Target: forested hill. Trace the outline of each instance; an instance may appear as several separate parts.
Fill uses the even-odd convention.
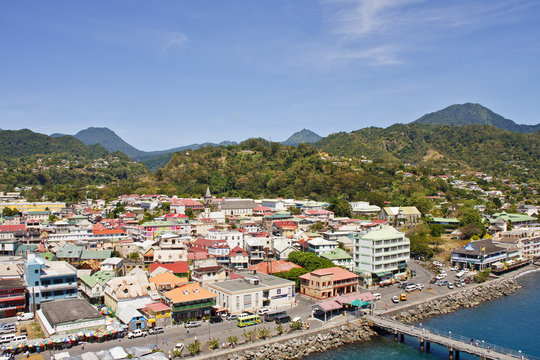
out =
[[[79,156],[87,158],[105,156],[110,153],[101,145],[86,146],[80,141],[71,136],[63,136],[55,138],[46,135],[33,132],[27,129],[20,130],[0,130],[0,158],[17,158],[30,156],[40,154],[53,154],[65,152],[75,156]]]
[[[538,172],[540,157],[540,133],[512,133],[489,126],[475,125],[457,126],[444,126],[413,124],[396,124],[385,129],[371,127],[348,133],[343,132],[330,135],[314,144],[320,149],[331,154],[345,156],[366,157],[372,160],[382,160],[413,163],[438,162],[442,164],[460,164],[481,170],[495,169],[499,164],[518,161]]]
[[[457,104],[449,106],[441,110],[427,114],[413,122],[419,124],[446,125],[462,126],[470,124],[489,125],[496,127],[500,129],[515,132],[532,133],[540,130],[540,124],[534,125],[526,125],[518,124],[511,120],[507,119],[502,116],[479,104],[467,103],[463,104]]]

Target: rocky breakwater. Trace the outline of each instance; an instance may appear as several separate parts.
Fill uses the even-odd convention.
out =
[[[415,323],[425,318],[438,315],[445,314],[456,311],[460,308],[466,308],[476,306],[484,302],[514,293],[517,289],[521,287],[517,281],[513,279],[507,279],[505,280],[489,282],[474,287],[470,289],[465,289],[459,292],[425,302],[412,308],[394,315],[395,319],[408,323]]]
[[[303,336],[295,337],[283,342],[275,342],[241,353],[232,354],[226,358],[232,360],[275,359],[299,359],[312,353],[321,352],[336,348],[346,344],[362,341],[366,341],[376,334],[367,324],[354,323],[356,324],[349,324],[334,328],[323,333],[315,333],[311,335],[307,334]]]

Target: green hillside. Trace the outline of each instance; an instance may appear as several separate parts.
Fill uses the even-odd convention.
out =
[[[462,126],[470,124],[486,125],[490,125],[498,128],[504,130],[515,132],[532,133],[540,130],[540,124],[534,125],[526,125],[516,124],[514,121],[507,119],[485,107],[479,104],[467,103],[448,106],[447,108],[431,113],[425,115],[413,122],[419,124],[445,125]]]
[[[322,138],[321,136],[310,130],[306,129],[302,129],[302,130],[297,132],[292,135],[286,140],[281,143],[284,145],[290,145],[295,146],[301,143],[314,143]]]

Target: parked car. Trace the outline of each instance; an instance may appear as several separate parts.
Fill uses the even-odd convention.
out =
[[[406,301],[407,299],[407,295],[404,293],[403,292],[400,296],[400,301]]]
[[[228,320],[236,321],[238,317],[239,316],[234,314],[230,314],[225,318]]]
[[[442,264],[441,263],[437,261],[433,261],[433,265],[438,266],[442,266]]]
[[[20,321],[32,320],[34,318],[34,314],[30,312],[28,313],[22,313],[17,315],[17,320]]]
[[[439,286],[447,286],[449,284],[448,280],[440,280],[438,283]]]
[[[174,348],[174,351],[182,351],[184,348],[184,344],[182,343],[177,343]]]
[[[417,289],[421,291],[425,286],[426,285],[420,284],[416,284]]]
[[[264,307],[263,307],[257,311],[258,316],[259,315],[263,315],[270,311],[270,308],[266,306]]]
[[[212,316],[210,319],[210,323],[218,323],[223,321],[223,318],[220,316]]]
[[[454,289],[454,285],[452,283],[448,283],[447,287],[449,288],[447,289]]]
[[[199,321],[187,321],[189,322],[185,322],[184,325],[185,328],[192,328],[201,326],[201,322]]]
[[[127,333],[129,334],[127,334],[128,339],[140,337],[145,336],[147,336],[147,332],[140,329],[136,329]]]
[[[464,281],[466,284],[470,284],[471,282],[471,280],[469,278],[465,278]]]
[[[380,293],[373,293],[374,299],[375,300],[381,300],[382,297]]]
[[[405,291],[410,293],[411,292],[415,291],[416,289],[417,291],[417,286],[414,284],[410,284],[406,286]]]
[[[437,280],[436,278],[432,278],[430,281],[430,284],[434,284],[438,281]]]
[[[446,276],[447,275],[440,274],[435,277],[437,280],[441,280],[445,278]]]
[[[392,298],[392,302],[397,303],[401,302],[400,301],[399,297],[397,296],[393,296]]]
[[[456,266],[454,266],[449,269],[452,271],[457,271],[460,269]]]
[[[162,327],[157,327],[153,328],[150,328],[148,331],[149,334],[157,334],[164,333],[164,328]]]
[[[14,324],[9,324],[0,328],[0,334],[8,334],[16,332],[16,325]]]

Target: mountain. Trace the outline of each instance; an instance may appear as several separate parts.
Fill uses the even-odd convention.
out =
[[[301,143],[314,143],[321,139],[322,137],[310,130],[306,129],[302,129],[301,131],[297,132],[292,135],[286,140],[282,142],[281,143],[281,144],[295,146]]]
[[[4,130],[0,131],[0,157],[5,158],[13,158],[26,157],[34,155],[43,154],[68,153],[75,156],[86,157],[84,158],[106,156],[109,152],[101,146],[87,146],[80,141],[71,136],[63,136],[55,138],[46,135],[33,132],[27,129],[20,130]]]
[[[113,131],[105,127],[91,127],[80,131],[72,137],[74,137],[87,145],[100,144],[110,152],[121,151],[133,160],[142,162],[156,158],[150,162],[153,164],[159,164],[159,166],[165,165],[164,160],[168,161],[171,157],[173,153],[186,150],[193,150],[208,146],[232,145],[236,144],[235,142],[225,141],[218,144],[213,143],[193,144],[165,150],[147,152],[137,149],[126,142]],[[64,135],[55,133],[51,137],[63,136]]]
[[[505,118],[495,113],[489,109],[479,104],[467,103],[463,104],[457,104],[449,106],[444,109],[424,115],[412,123],[419,124],[446,125],[461,126],[469,124],[490,125],[505,130],[513,132],[530,133],[540,130],[540,124],[534,125],[525,125],[517,124],[513,121]]]

